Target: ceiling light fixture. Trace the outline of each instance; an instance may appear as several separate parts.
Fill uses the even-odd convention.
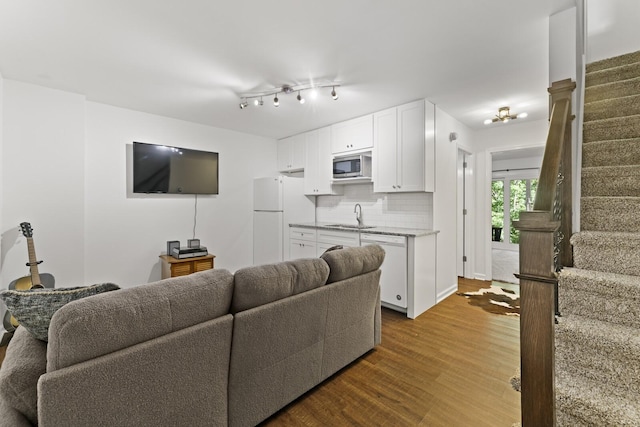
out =
[[[332,99],[337,100],[338,96],[335,89],[341,85],[334,82],[315,82],[311,84],[297,85],[291,86],[286,84],[276,88],[262,92],[245,94],[241,95],[242,102],[240,104],[240,108],[244,109],[248,106],[248,102],[252,100],[254,106],[263,106],[263,97],[273,96],[273,105],[277,108],[280,104],[279,94],[289,94],[297,92],[296,99],[302,104],[304,104],[306,100],[302,94],[303,91],[310,90],[310,95],[312,100],[316,99],[319,95],[318,89],[332,87],[331,93]]]
[[[514,120],[518,118],[524,118],[529,115],[525,112],[517,114],[510,114],[510,107],[506,106],[498,109],[498,114],[494,118],[490,119],[486,119],[484,122],[485,125],[500,121],[507,124],[510,120]]]

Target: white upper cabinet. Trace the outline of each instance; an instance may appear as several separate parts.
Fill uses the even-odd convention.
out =
[[[373,129],[373,115],[365,116],[335,124],[331,126],[331,130],[332,134],[331,139],[331,152],[334,154],[370,149],[374,146]]]
[[[425,182],[425,101],[421,100],[379,112],[374,114],[374,192],[409,192],[432,191],[426,189]]]
[[[420,100],[374,114],[374,164],[373,170],[374,192],[409,192],[434,191],[435,147],[435,106],[428,101]]]
[[[305,143],[304,134],[294,136],[282,139],[277,142],[277,167],[279,172],[289,172],[300,171],[304,169],[305,157]]]
[[[341,194],[342,189],[338,190],[340,193],[334,190],[331,183],[333,175],[332,166],[331,143],[331,127],[327,127],[305,133],[305,143],[306,159],[304,169],[304,191],[306,195],[322,195]]]

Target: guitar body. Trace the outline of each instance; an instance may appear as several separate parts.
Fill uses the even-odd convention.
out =
[[[24,222],[20,224],[23,235],[27,238],[29,261],[27,264],[30,270],[30,276],[26,276],[15,280],[10,283],[8,289],[23,290],[28,290],[32,288],[54,288],[55,280],[51,274],[47,273],[39,274],[37,265],[43,261],[37,261],[35,253],[35,249],[33,241],[31,224]],[[19,325],[18,321],[14,318],[8,310],[4,314],[3,323],[4,329],[8,332],[13,332]]]

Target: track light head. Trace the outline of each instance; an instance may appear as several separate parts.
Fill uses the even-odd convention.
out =
[[[297,100],[301,103],[299,104],[303,104],[305,103],[305,99],[301,97],[300,91],[298,91]]]
[[[239,105],[240,109],[243,109],[247,107],[248,105],[247,101],[245,100],[243,100]]]
[[[338,96],[335,90],[335,87],[332,87],[331,95],[333,99],[333,100],[337,100],[338,98]]]
[[[279,100],[277,94],[275,94],[273,102],[275,107],[278,107],[279,105]]]

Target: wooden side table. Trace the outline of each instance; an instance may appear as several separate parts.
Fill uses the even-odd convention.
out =
[[[160,255],[162,262],[162,279],[173,277],[188,275],[197,272],[203,271],[214,268],[214,261],[215,255],[209,254],[205,256],[189,258],[179,259],[166,255]]]

